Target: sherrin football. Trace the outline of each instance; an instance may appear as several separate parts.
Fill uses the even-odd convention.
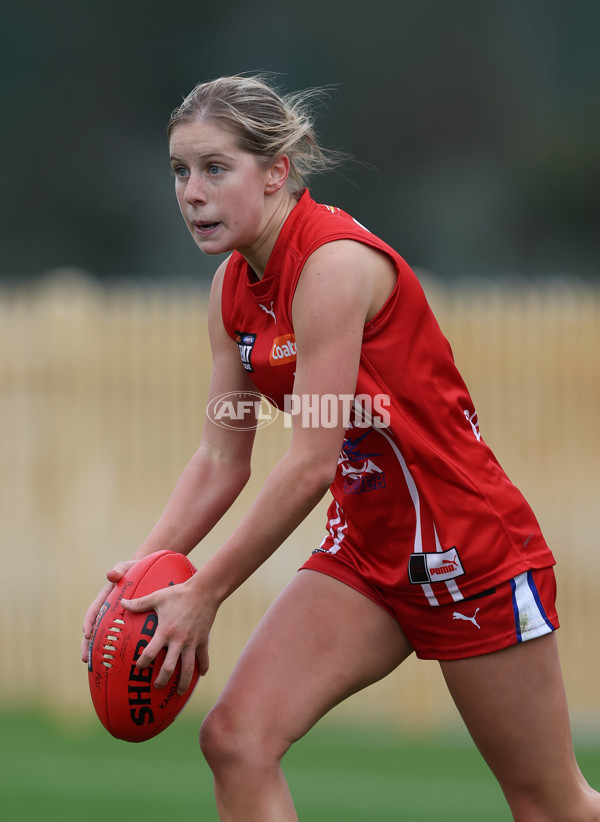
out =
[[[167,685],[159,690],[154,687],[154,682],[167,652],[163,648],[149,667],[143,670],[136,668],[136,662],[155,632],[158,622],[157,614],[153,611],[134,613],[126,611],[120,600],[142,597],[164,587],[185,582],[197,571],[183,554],[165,550],[154,553],[137,562],[117,583],[100,610],[93,629],[88,654],[88,673],[91,696],[97,715],[104,726],[114,737],[131,742],[145,741],[157,735],[172,723],[189,699],[198,681],[199,673],[197,660],[191,685],[184,695],[178,695],[177,688],[181,672],[181,660]]]

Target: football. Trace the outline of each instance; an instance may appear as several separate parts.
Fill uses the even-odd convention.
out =
[[[191,685],[184,695],[178,695],[177,688],[181,671],[181,660],[167,685],[160,689],[153,688],[153,684],[167,651],[161,650],[152,664],[142,671],[136,667],[136,661],[154,634],[158,623],[157,613],[153,611],[134,613],[126,611],[121,604],[121,600],[142,597],[164,587],[185,582],[197,571],[183,554],[165,550],[154,553],[137,562],[116,584],[98,614],[91,637],[88,654],[88,678],[93,705],[102,724],[116,738],[131,742],[145,741],[157,735],[172,723],[189,699],[199,679],[199,673],[197,660]]]

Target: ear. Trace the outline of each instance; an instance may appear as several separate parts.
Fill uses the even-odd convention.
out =
[[[288,156],[284,154],[277,158],[269,168],[265,184],[265,193],[270,194],[279,191],[285,184],[289,175],[290,164]]]

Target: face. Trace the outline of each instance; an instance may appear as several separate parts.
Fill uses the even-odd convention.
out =
[[[175,177],[176,194],[182,215],[197,245],[205,254],[217,254],[237,250],[246,256],[251,255],[252,249],[260,246],[263,235],[269,224],[269,195],[272,185],[272,169],[261,167],[254,155],[240,149],[234,136],[213,122],[199,119],[178,124],[171,133],[170,146],[171,164]]]

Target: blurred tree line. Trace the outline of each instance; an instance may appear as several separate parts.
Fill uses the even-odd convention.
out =
[[[313,196],[346,209],[394,246],[415,266],[432,270],[440,277],[561,275],[594,278],[599,277],[600,171],[600,0],[302,0],[233,0],[219,5],[187,0],[105,0],[93,4],[66,0],[4,0],[0,5],[0,98],[2,105],[0,279],[34,278],[55,267],[79,266],[103,281],[119,277],[208,279],[216,264],[198,253],[180,218],[172,191],[165,133],[169,113],[197,82],[223,74],[264,70],[277,72],[280,86],[287,91],[317,85],[333,86],[317,123],[322,142],[355,157],[342,171],[311,183]]]

